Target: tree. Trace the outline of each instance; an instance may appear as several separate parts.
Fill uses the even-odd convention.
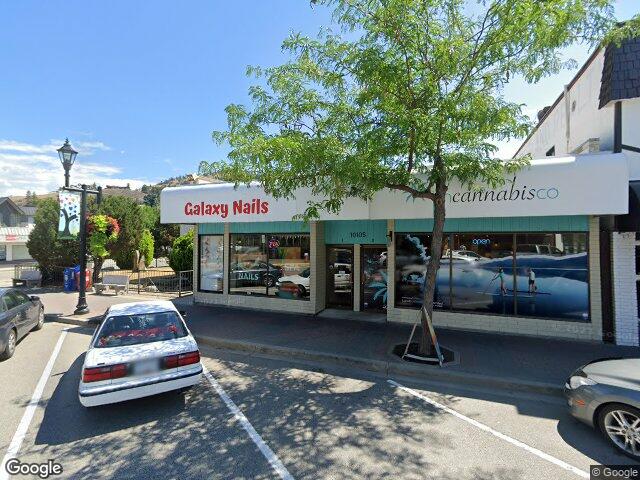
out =
[[[27,247],[31,256],[37,261],[45,282],[54,275],[56,268],[68,267],[78,263],[79,244],[78,240],[62,240],[58,239],[59,204],[57,199],[49,198],[39,200],[34,219],[35,224],[27,242]]]
[[[427,326],[432,314],[436,275],[442,251],[446,194],[453,181],[472,188],[496,188],[508,174],[528,163],[526,157],[505,161],[495,159],[495,142],[525,136],[531,125],[520,104],[505,100],[502,87],[516,75],[531,83],[575,63],[562,60],[561,49],[579,40],[594,45],[614,24],[612,0],[490,0],[473,5],[463,0],[311,0],[315,4],[333,7],[337,31],[325,29],[314,39],[294,33],[282,44],[291,59],[285,64],[264,69],[251,67],[248,71],[264,81],[250,88],[251,109],[234,103],[226,108],[228,129],[212,133],[215,141],[230,146],[227,161],[201,164],[200,173],[240,183],[258,180],[267,192],[276,197],[292,197],[299,188],[309,188],[316,198],[308,203],[304,218],[317,218],[320,211],[338,212],[346,197],[352,196],[367,200],[384,188],[405,192],[410,198],[430,200],[434,222],[424,290],[420,351],[424,354],[431,348]],[[624,27],[637,32],[640,21],[636,17]]]
[[[115,218],[120,226],[120,232],[117,239],[110,247],[110,257],[114,259],[118,267],[122,269],[131,269],[133,265],[134,254],[135,250],[139,248],[141,236],[145,228],[150,228],[154,225],[148,225],[152,221],[153,215],[148,211],[146,206],[138,205],[133,199],[123,196],[114,195],[106,197],[99,206],[95,205],[94,208],[97,212]]]
[[[96,214],[89,217],[87,222],[88,250],[93,259],[94,267],[92,276],[94,283],[97,283],[99,278],[104,259],[109,255],[109,249],[117,239],[119,234],[120,228],[117,220],[109,216]]]
[[[175,272],[184,271],[193,269],[193,253],[194,231],[192,230],[187,233],[179,237],[174,241],[172,249],[169,255],[169,265]]]
[[[144,229],[142,233],[139,245],[140,256],[145,261],[145,266],[149,267],[154,257],[154,239],[151,233],[148,229]]]

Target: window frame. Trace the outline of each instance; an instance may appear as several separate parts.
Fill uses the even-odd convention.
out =
[[[228,249],[229,259],[227,271],[229,277],[228,294],[231,295],[237,295],[255,297],[273,298],[283,300],[291,300],[310,301],[310,294],[308,298],[285,298],[274,295],[269,295],[269,287],[265,285],[265,293],[253,293],[238,291],[231,291],[231,273],[233,254],[231,250],[233,245],[232,236],[248,236],[252,235],[265,236],[265,243],[261,245],[265,246],[266,255],[266,259],[264,260],[267,265],[267,274],[269,273],[272,258],[269,255],[268,241],[267,236],[282,236],[286,235],[293,236],[305,236],[309,238],[309,268],[311,271],[311,232],[264,232],[236,233],[230,232],[229,235]],[[312,270],[309,277],[311,283]]]
[[[492,316],[507,317],[537,320],[566,322],[573,323],[593,323],[591,296],[591,245],[588,231],[545,231],[497,232],[444,232],[450,246],[449,253],[449,288],[450,308],[434,308],[434,312],[440,311],[445,312]],[[588,316],[587,320],[580,320],[563,318],[522,315],[518,313],[517,304],[517,235],[535,235],[556,234],[581,234],[585,236],[585,249],[587,256],[587,266],[586,270],[587,280],[587,296]],[[512,235],[513,259],[512,263],[514,282],[514,309],[512,314],[505,314],[490,312],[479,312],[455,308],[455,302],[453,296],[452,254],[453,250],[453,237],[457,234],[484,235]],[[394,253],[394,269],[393,273],[394,283],[394,303],[393,308],[412,310],[419,310],[422,306],[414,306],[398,305],[397,284],[395,277],[397,269],[397,235],[423,235],[432,236],[432,232],[420,232],[416,231],[404,232],[394,231],[393,245]]]
[[[198,234],[198,273],[197,284],[198,292],[218,294],[223,294],[225,291],[225,283],[224,274],[225,270],[224,266],[226,253],[226,249],[224,243],[224,234]],[[201,285],[202,273],[201,265],[202,251],[202,237],[221,237],[223,246],[222,253],[222,276],[223,274],[222,282],[222,286],[221,290],[206,290],[202,289]]]

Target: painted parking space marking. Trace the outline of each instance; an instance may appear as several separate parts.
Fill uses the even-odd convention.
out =
[[[203,364],[203,370],[204,374],[216,392],[218,394],[234,417],[239,421],[241,425],[277,474],[284,480],[294,480],[294,478],[288,471],[277,456],[265,442],[245,416],[205,366]]]
[[[589,473],[565,462],[544,452],[500,432],[486,425],[464,415],[450,408],[423,395],[415,390],[404,386],[388,378],[387,382],[397,388],[418,398],[442,411],[450,414],[461,420],[466,422],[488,433],[530,453],[540,458],[571,472],[582,478],[590,479]]]
[[[49,378],[55,362],[61,350],[62,345],[67,333],[66,327],[61,333],[34,391],[11,441],[1,464],[0,480],[8,480],[10,477],[6,470],[6,463],[13,458],[16,458],[20,449],[36,410],[40,402],[44,389]]]

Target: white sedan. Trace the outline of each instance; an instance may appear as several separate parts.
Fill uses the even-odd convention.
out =
[[[114,305],[108,309],[101,324],[94,334],[85,357],[79,388],[79,400],[83,406],[90,407],[140,398],[174,390],[183,390],[199,383],[203,372],[197,343],[187,328],[181,315],[170,301],[150,301]]]

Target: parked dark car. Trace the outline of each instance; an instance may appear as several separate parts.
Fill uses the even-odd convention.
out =
[[[44,322],[44,308],[40,300],[37,296],[28,296],[19,290],[11,288],[0,288],[0,360],[4,360],[13,356],[17,342],[31,331],[42,329]]]
[[[230,273],[230,279],[232,286],[238,287],[245,286],[264,286],[271,287],[275,286],[276,282],[283,274],[282,268],[273,265],[263,261],[257,261],[253,262],[238,262],[231,266]]]
[[[570,376],[565,385],[565,392],[571,414],[579,420],[600,431],[615,448],[636,460],[640,460],[640,358],[621,358],[596,360],[578,369]]]

